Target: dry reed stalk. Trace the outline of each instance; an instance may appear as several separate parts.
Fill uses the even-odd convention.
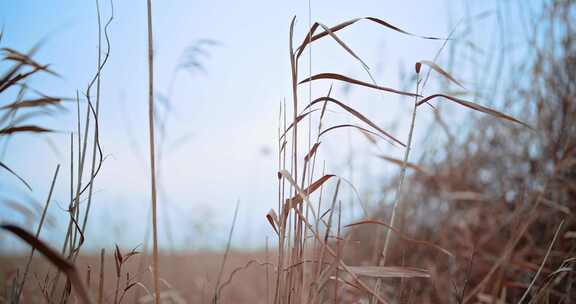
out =
[[[239,209],[240,202],[238,201],[235,208],[234,215],[231,227],[229,233],[227,241],[226,247],[219,270],[216,282],[215,292],[213,298],[212,303],[215,304],[219,303],[221,289],[222,287],[220,284],[224,271],[225,266],[231,247],[232,238],[235,227]]]
[[[105,250],[103,247],[100,252],[100,261],[98,291],[98,295],[97,302],[98,304],[102,304],[104,299],[104,282],[105,278],[104,269],[104,264]]]
[[[396,214],[398,206],[401,202],[405,176],[410,153],[413,136],[415,125],[417,108],[418,104],[418,89],[420,84],[418,79],[419,73],[419,69],[417,69],[416,91],[410,126],[407,143],[404,154],[403,159],[398,186],[396,190],[395,197],[393,204],[392,214],[390,220],[390,226],[395,227]],[[388,229],[386,235],[384,246],[379,261],[380,267],[385,265],[389,247],[391,239],[390,229]]]
[[[74,137],[73,133],[70,133],[70,182],[69,186],[70,194],[70,198],[69,196],[70,201],[68,206],[68,210],[72,210],[74,187]],[[61,256],[66,254],[66,250],[69,245],[69,243],[72,231],[72,226],[71,221],[68,222],[66,234],[64,242],[60,251]],[[54,298],[56,290],[59,285],[60,277],[61,273],[60,269],[57,269],[57,272],[53,280],[52,287],[50,293],[50,298],[56,301]]]
[[[550,255],[550,253],[555,243],[559,233],[561,230],[564,223],[563,219],[559,224],[556,230],[544,257],[544,258],[539,267],[536,273],[530,283],[528,287],[518,302],[519,304],[523,303],[539,276]]]
[[[154,128],[154,100],[153,77],[153,47],[152,24],[152,5],[151,0],[147,0],[147,14],[148,50],[148,110],[149,132],[149,149],[151,168],[151,193],[153,240],[153,270],[154,294],[155,304],[160,304],[160,287],[159,279],[160,275],[158,250],[157,215],[157,200],[156,177],[155,147]]]

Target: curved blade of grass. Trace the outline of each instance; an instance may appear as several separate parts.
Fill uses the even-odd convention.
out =
[[[340,124],[342,125],[337,125],[324,130],[319,134],[319,138],[320,137],[326,133],[335,129],[343,128],[347,128],[347,127],[351,128],[355,128],[359,130],[365,135],[367,136],[372,135],[376,136],[386,141],[390,142],[389,138],[384,137],[379,134],[366,129],[356,125],[350,124]]]
[[[12,233],[40,252],[53,264],[68,276],[73,287],[77,293],[81,302],[87,304],[93,303],[75,266],[50,247],[30,233],[23,229],[14,225],[6,224],[4,225],[0,225],[1,228]]]
[[[48,69],[48,65],[42,65],[38,63],[30,57],[32,55],[27,55],[10,48],[2,48],[1,50],[6,53],[4,60],[14,61],[19,63],[25,65],[32,67],[35,69],[44,71],[55,76],[59,75],[53,71]]]
[[[314,192],[318,189],[327,181],[336,175],[332,175],[328,174],[323,176],[314,182],[308,187],[300,192],[308,194],[308,196]],[[308,199],[305,196],[304,198],[302,194],[298,194],[293,197],[289,199],[287,199],[283,209],[285,215],[290,208],[294,208],[303,202],[304,199]],[[290,180],[291,179],[290,175],[286,175],[285,169],[279,172],[279,174]]]
[[[359,56],[355,54],[353,50],[346,44],[335,34],[325,25],[321,23],[318,23],[334,40],[352,56],[360,62],[365,70],[369,70],[368,66]]]
[[[498,111],[480,105],[475,103],[444,94],[435,94],[430,96],[429,96],[418,101],[418,106],[431,100],[435,98],[443,97],[449,100],[457,103],[461,105],[486,114],[493,116],[497,118],[514,122],[522,125],[528,128],[534,130],[531,126],[513,117]]]
[[[314,112],[318,111],[318,109],[314,109],[299,115],[296,117],[296,121],[291,123],[286,129],[280,137],[280,140],[282,140],[286,135],[294,126],[296,123],[296,125],[304,118]]]
[[[404,163],[402,160],[395,158],[383,155],[378,155],[378,157],[382,159],[395,164],[399,166],[403,166],[405,164],[407,168],[410,168],[420,173],[428,175],[430,174],[429,171],[418,165],[413,163],[409,162]]]
[[[342,108],[350,113],[362,121],[378,131],[388,138],[404,147],[406,145],[382,129],[363,115],[350,107],[335,99],[330,97],[320,97],[310,103],[307,107],[310,107],[315,104],[324,101],[329,101],[338,105]]]
[[[9,109],[13,110],[16,109],[28,107],[36,107],[50,105],[59,105],[59,103],[63,100],[59,98],[47,97],[43,97],[41,98],[25,100],[24,100],[16,102],[0,107],[1,110]]]
[[[419,73],[421,66],[422,65],[426,65],[446,78],[462,88],[464,89],[466,88],[451,75],[435,63],[431,61],[426,60],[422,60],[418,62],[417,62],[415,66],[416,72]]]
[[[277,228],[278,225],[279,227],[279,222],[278,217],[276,213],[272,208],[267,214],[266,217],[269,222],[276,233],[279,234],[279,232]]]
[[[374,224],[384,226],[394,232],[404,240],[409,242],[423,245],[431,247],[451,257],[455,256],[449,251],[439,246],[427,241],[423,241],[414,239],[407,236],[397,229],[388,224],[381,221],[375,220],[364,220],[344,226],[345,227],[350,227],[367,224]]]
[[[518,303],[523,303],[527,296],[528,296],[531,289],[534,285],[549,257],[552,249],[557,239],[559,233],[564,223],[563,219],[559,224],[555,232],[552,240],[549,245],[543,260],[538,269],[536,273],[532,279],[527,289],[526,289]]]
[[[304,156],[305,162],[308,162],[312,156],[313,157],[316,154],[317,150],[321,143],[322,142],[319,142],[315,143],[308,153]]]
[[[40,127],[33,125],[22,125],[24,126],[11,127],[0,129],[0,135],[8,135],[16,133],[28,132],[35,133],[40,133],[53,132],[53,130],[48,129],[41,127]]]
[[[8,171],[9,172],[18,179],[31,191],[32,191],[32,189],[28,182],[20,176],[10,168],[2,162],[0,160],[0,167]]]
[[[375,89],[392,93],[404,96],[415,97],[420,97],[422,96],[412,93],[398,90],[369,83],[354,79],[340,74],[334,73],[321,73],[312,76],[303,80],[298,83],[303,84],[311,81],[325,79],[330,79],[337,80],[361,86],[363,86]]]
[[[443,40],[445,39],[434,37],[417,35],[406,31],[383,20],[378,18],[372,17],[364,17],[360,18],[356,18],[346,21],[329,28],[331,32],[326,31],[313,35],[320,25],[319,23],[314,23],[305,37],[306,37],[299,47],[296,49],[297,53],[297,57],[300,57],[304,50],[310,43],[329,35],[329,32],[334,33],[343,29],[361,20],[367,20],[375,23],[402,34],[419,38],[431,40]]]
[[[427,270],[418,268],[409,267],[387,266],[348,266],[349,269],[354,273],[359,276],[363,276],[377,278],[430,278],[431,276]]]

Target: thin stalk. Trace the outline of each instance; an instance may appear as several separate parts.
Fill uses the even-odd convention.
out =
[[[412,113],[411,123],[409,131],[408,139],[405,150],[398,186],[396,190],[390,222],[391,227],[395,227],[396,214],[398,206],[401,201],[403,190],[403,188],[410,151],[413,137],[413,133],[415,126],[416,115],[418,103],[418,97],[416,96],[414,101],[414,105]],[[386,236],[383,249],[381,255],[380,255],[378,264],[381,266],[385,265],[389,247],[391,240],[391,235],[390,229],[387,229]],[[380,278],[376,282],[375,290],[377,294],[380,292],[382,281]],[[416,95],[418,95],[420,81],[418,77],[419,75],[417,72],[416,87]],[[374,296],[371,302],[374,302]]]
[[[413,132],[415,127],[415,123],[418,101],[418,97],[415,97],[414,105],[412,114],[411,125],[409,131],[408,139],[404,155],[403,160],[398,186],[396,192],[391,216],[390,221],[390,226],[395,227],[396,212],[401,200],[402,196],[403,188],[409,156],[411,149],[411,145],[413,137]],[[391,236],[390,229],[388,229],[386,234],[386,238],[383,249],[382,254],[380,258],[379,265],[384,266],[385,264],[389,246]],[[417,77],[416,86],[416,94],[418,96],[419,80]]]
[[[560,232],[564,222],[564,220],[562,220],[558,226],[556,230],[552,240],[549,246],[542,262],[533,278],[530,283],[528,287],[525,291],[518,303],[523,303],[526,298],[529,294],[529,293],[540,274],[548,259],[550,255],[552,249],[555,243],[559,233]]]
[[[103,303],[103,299],[104,279],[104,262],[105,250],[106,249],[102,248],[100,254],[100,269],[99,276],[98,295],[98,304],[102,304]]]
[[[233,234],[235,227],[239,209],[240,202],[238,201],[235,208],[233,220],[231,228],[229,232],[226,248],[224,254],[218,275],[216,283],[215,293],[213,299],[213,304],[219,303],[221,287],[220,283],[221,281],[225,266],[227,260],[229,255]]]
[[[46,202],[43,210],[37,230],[35,235],[36,239],[39,239],[46,215],[50,202],[59,170],[60,166],[61,165],[57,165],[52,181]],[[32,246],[30,253],[28,257],[22,279],[18,293],[17,300],[19,301],[22,294],[29,270],[33,256],[35,252],[36,247]]]
[[[154,101],[153,78],[153,47],[152,24],[152,5],[151,0],[147,0],[147,15],[148,37],[148,85],[149,109],[148,113],[149,127],[150,163],[151,163],[151,193],[152,215],[153,239],[153,268],[154,294],[155,304],[160,304],[159,265],[157,233],[157,201],[156,178],[155,148],[154,129]]]
[[[88,198],[84,218],[82,225],[82,230],[85,235],[86,231],[86,227],[91,206],[93,190],[95,167],[96,169],[96,154],[98,134],[98,128],[95,128],[94,134],[92,154],[91,168],[90,179],[90,184],[88,192]],[[98,29],[98,65],[96,87],[96,92],[95,119],[96,121],[99,113],[100,92],[101,82],[101,71],[102,67],[101,50],[101,31],[102,33],[100,10],[99,4],[99,0],[96,0],[97,19]]]

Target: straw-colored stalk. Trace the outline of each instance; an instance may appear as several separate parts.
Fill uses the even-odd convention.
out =
[[[152,215],[153,241],[153,271],[154,293],[155,304],[160,304],[159,273],[159,260],[158,253],[157,230],[157,201],[156,178],[155,148],[154,129],[154,100],[153,77],[153,48],[152,25],[152,7],[151,0],[147,0],[147,14],[148,36],[148,84],[149,109],[148,113],[149,127],[149,145],[150,149],[151,177],[151,193]]]

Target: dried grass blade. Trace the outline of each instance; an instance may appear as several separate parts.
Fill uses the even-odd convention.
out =
[[[318,109],[314,109],[299,115],[296,117],[295,122],[293,122],[285,129],[283,133],[280,137],[280,140],[284,139],[290,130],[296,125],[304,118],[312,113],[316,111],[318,111]]]
[[[506,120],[514,122],[522,125],[530,129],[534,129],[531,126],[513,117],[498,111],[480,105],[475,103],[444,94],[435,94],[419,100],[418,105],[419,106],[435,98],[442,97],[457,103],[461,105],[483,113],[493,116],[497,118]]]
[[[374,138],[368,137],[369,136],[373,135],[378,137],[389,142],[391,141],[388,138],[384,137],[379,134],[366,129],[356,125],[348,124],[343,124],[341,125],[336,125],[322,131],[319,135],[319,137],[320,137],[326,133],[335,129],[343,128],[347,128],[347,127],[351,128],[355,128],[361,131],[365,136],[369,138],[369,140]]]
[[[416,97],[420,97],[422,96],[412,93],[398,90],[387,87],[380,86],[355,79],[340,74],[334,73],[321,73],[312,76],[303,80],[298,83],[303,84],[311,81],[325,79],[330,79],[337,80],[345,82],[356,85],[363,86],[375,89],[392,93],[404,96]]]
[[[14,171],[2,162],[0,160],[0,167],[6,170],[16,177],[17,178],[31,191],[32,191],[32,189],[28,182],[20,176]]]
[[[19,63],[25,65],[32,67],[35,69],[44,71],[55,76],[59,75],[53,71],[48,69],[48,65],[41,65],[31,58],[32,52],[28,55],[22,53],[10,48],[2,48],[1,50],[5,53],[4,60],[14,61]]]
[[[435,63],[431,61],[426,60],[422,60],[422,61],[417,62],[415,68],[416,68],[416,72],[419,73],[421,65],[423,64],[428,66],[446,78],[462,88],[465,89],[465,87],[451,75]]]
[[[59,103],[63,100],[59,98],[49,97],[43,97],[41,98],[40,98],[25,100],[20,101],[11,103],[7,105],[1,107],[2,110],[9,109],[13,110],[15,109],[29,107],[36,107],[50,105],[59,105]]]
[[[360,62],[364,68],[364,69],[369,70],[368,66],[359,56],[355,54],[353,50],[337,36],[326,26],[324,24],[318,23],[334,40],[352,56]]]
[[[321,143],[322,142],[319,142],[315,143],[308,153],[304,156],[305,162],[308,162],[312,156],[313,157],[316,154],[317,150]]]
[[[331,178],[335,176],[336,175],[330,175],[328,174],[323,176],[314,182],[308,187],[301,192],[305,193],[309,196],[311,194],[321,187],[323,184]],[[296,194],[295,196],[289,199],[287,199],[286,203],[284,206],[284,211],[287,215],[287,211],[291,208],[295,207],[302,203],[304,199],[301,194]],[[281,170],[280,174],[284,175],[286,178],[286,176]]]
[[[399,144],[404,147],[406,145],[382,129],[377,125],[363,115],[357,111],[348,106],[341,102],[333,98],[329,97],[320,97],[312,102],[307,106],[309,107],[319,102],[328,101],[332,102],[336,104],[353,115],[381,133],[386,137]]]
[[[33,235],[25,230],[15,225],[6,224],[0,226],[1,228],[10,232],[17,236],[40,252],[54,265],[67,275],[72,285],[76,291],[82,303],[91,304],[92,301],[77,270],[73,264],[68,261],[58,253]]]
[[[418,268],[409,267],[387,266],[348,266],[349,269],[354,273],[359,276],[363,276],[377,278],[430,278],[431,276],[427,270]]]
[[[431,40],[444,40],[443,38],[424,36],[417,35],[406,31],[383,20],[378,18],[372,17],[364,17],[362,18],[355,18],[341,23],[330,28],[330,32],[334,33],[343,29],[361,20],[367,20],[378,24],[394,31],[410,36]],[[310,43],[329,35],[329,32],[325,31],[314,35],[314,33],[317,29],[320,24],[316,23],[310,28],[310,30],[301,44],[297,49],[297,57],[300,57],[307,45],[311,44]]]
[[[279,232],[277,228],[279,226],[279,222],[278,217],[276,213],[272,208],[267,214],[266,217],[269,222],[276,233],[279,234]]]
[[[16,133],[28,132],[35,133],[40,133],[53,132],[53,130],[48,129],[41,127],[33,125],[25,125],[21,126],[11,127],[0,129],[0,135],[8,135]]]
[[[416,164],[409,162],[405,162],[406,167],[414,170],[420,173],[428,175],[430,174],[429,170],[426,169]],[[378,157],[382,159],[395,164],[399,166],[403,166],[404,164],[402,160],[395,158],[383,155],[378,155]]]

